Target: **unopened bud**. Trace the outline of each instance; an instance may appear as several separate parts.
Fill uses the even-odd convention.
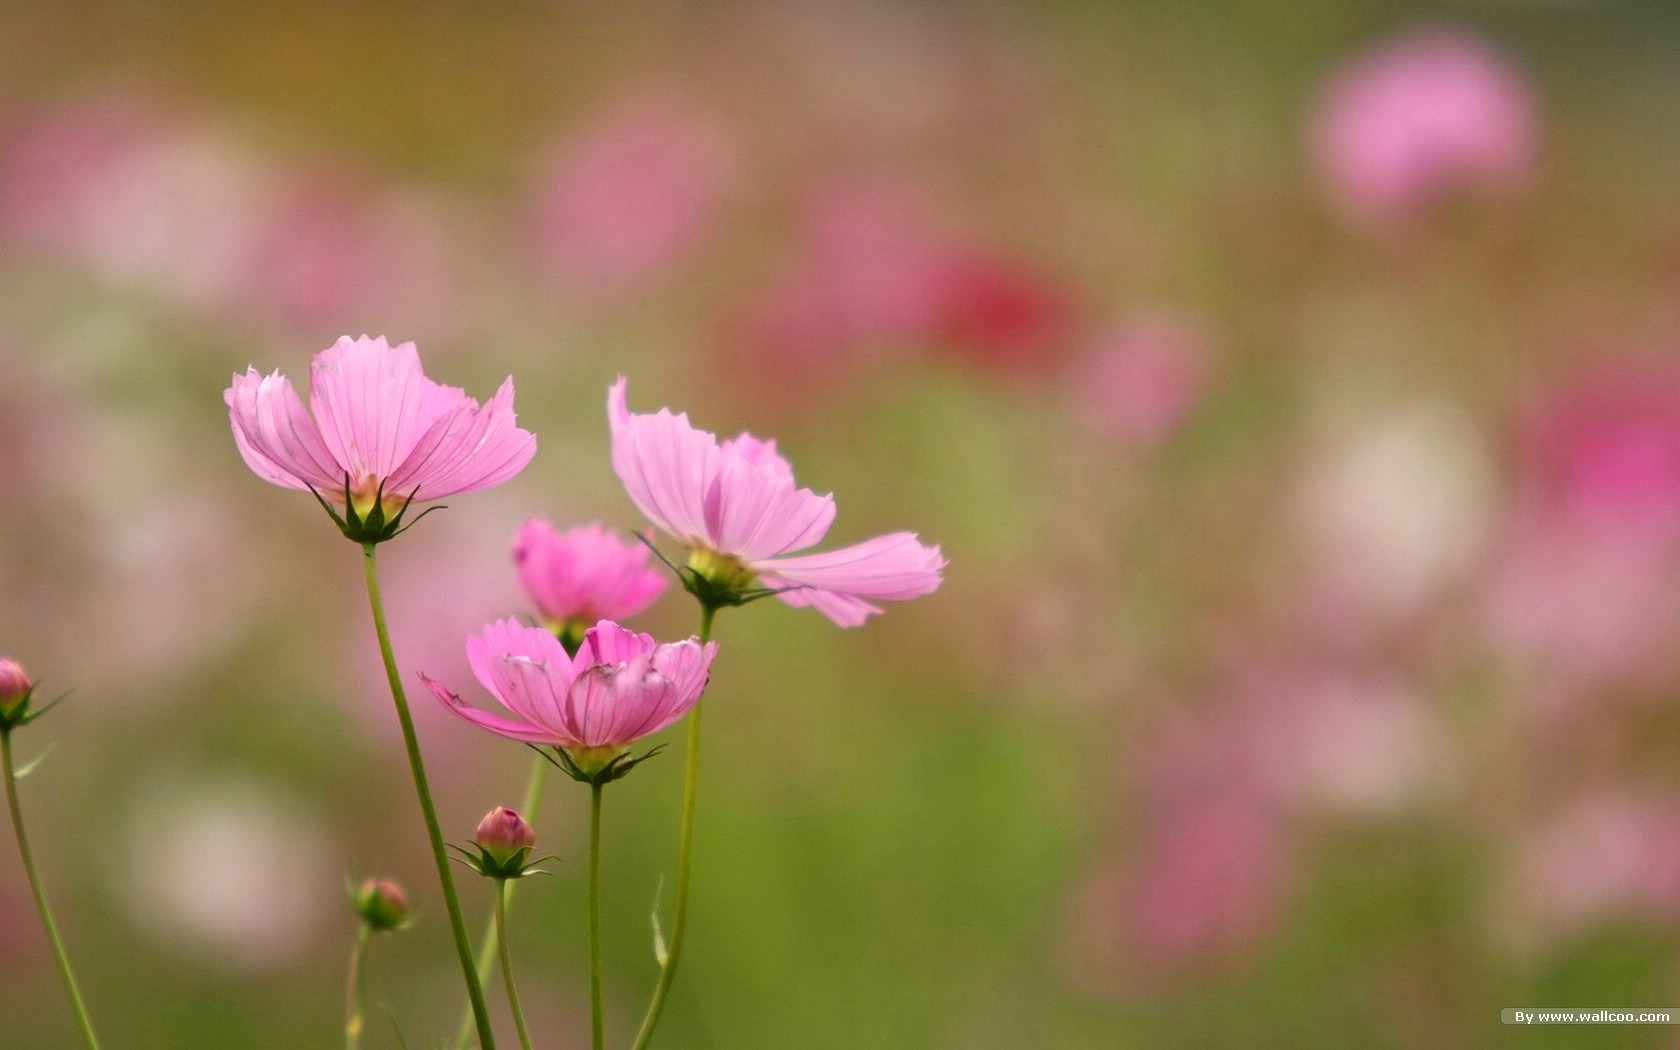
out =
[[[361,883],[350,896],[355,910],[368,927],[376,932],[400,928],[408,921],[412,910],[409,900],[402,886],[392,878],[368,878]]]
[[[10,658],[0,658],[0,720],[13,721],[26,713],[27,705],[33,690],[33,684],[22,666]]]
[[[524,851],[534,846],[535,830],[516,812],[505,807],[497,807],[485,816],[478,825],[475,840],[482,850],[499,865],[506,865]]]

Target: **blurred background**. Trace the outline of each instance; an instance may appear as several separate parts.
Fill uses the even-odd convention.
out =
[[[0,52],[0,649],[71,701],[17,739],[23,760],[54,747],[22,788],[39,855],[93,1014],[110,1047],[334,1047],[353,921],[344,879],[394,874],[419,902],[419,925],[374,945],[369,1048],[433,1046],[460,1018],[460,984],[362,594],[357,554],[308,498],[261,483],[236,455],[220,393],[249,364],[302,379],[310,356],[347,332],[416,340],[431,376],[483,398],[510,372],[538,458],[506,487],[456,500],[382,553],[399,659],[475,697],[460,643],[489,618],[527,612],[508,553],[522,520],[643,527],[608,466],[604,390],[624,373],[635,409],[685,409],[702,428],[777,437],[803,483],[838,498],[833,544],[908,527],[950,557],[945,587],[850,632],[773,601],[723,613],[708,707],[691,934],[659,1043],[670,1048],[1487,1046],[1505,1006],[1663,1007],[1680,998],[1680,86],[1680,11],[1665,3],[1297,3],[175,4],[6,5]],[[654,978],[647,913],[673,873],[682,757],[667,754],[607,792],[608,1033],[627,1044]],[[538,1046],[586,1046],[585,790],[554,779],[535,823],[558,874],[524,889],[513,946]],[[0,853],[0,1043],[13,1050],[72,1047],[74,1032],[10,842]],[[464,841],[487,808],[519,801],[530,753],[447,717],[414,695],[447,837]],[[666,638],[695,629],[694,604],[677,591],[636,623]],[[1592,1046],[1675,1046],[1675,1028],[1595,1028]],[[475,928],[490,894],[462,880]]]

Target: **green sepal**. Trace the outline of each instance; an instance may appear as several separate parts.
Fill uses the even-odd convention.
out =
[[[344,513],[340,513],[311,486],[309,490],[346,538],[363,545],[372,545],[391,539],[405,531],[434,510],[446,509],[442,506],[431,506],[405,525],[403,519],[418,493],[418,488],[410,492],[397,512],[387,520],[383,501],[384,481],[380,482],[373,504],[365,516],[356,510],[351,497],[350,477],[346,473],[344,487]]]
[[[12,704],[0,708],[0,733],[9,733],[15,729],[28,724],[38,719],[71,695],[74,690],[69,690],[38,708],[32,707],[38,683],[30,687],[26,693]]]
[[[532,744],[527,744],[531,749],[568,776],[581,783],[596,785],[605,785],[626,776],[636,766],[662,752],[665,745],[659,745],[640,755],[632,755],[628,749],[614,756],[598,769],[591,771],[582,767],[568,751],[555,745],[547,748]]]
[[[704,574],[691,567],[679,566],[670,561],[648,537],[640,532],[633,532],[634,536],[652,551],[655,555],[676,577],[685,590],[696,598],[703,607],[712,610],[728,607],[740,607],[760,599],[804,587],[775,588],[742,586],[734,580],[727,579],[719,580]]]
[[[533,875],[550,873],[533,865],[550,860],[561,861],[557,854],[531,858],[532,846],[519,847],[504,860],[499,860],[477,843],[466,846],[455,843],[445,843],[462,855],[450,858],[463,864],[483,876],[501,881],[521,878]]]

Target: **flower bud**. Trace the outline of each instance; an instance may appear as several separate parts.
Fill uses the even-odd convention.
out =
[[[402,886],[392,878],[367,878],[350,894],[353,908],[370,929],[376,932],[400,928],[407,923],[412,911],[410,902]]]
[[[0,658],[0,721],[13,722],[25,713],[34,685],[20,664],[9,658]]]
[[[534,846],[535,835],[534,830],[518,813],[505,807],[497,807],[485,816],[478,825],[475,840],[484,853],[502,867],[517,859],[523,860],[521,854]]]

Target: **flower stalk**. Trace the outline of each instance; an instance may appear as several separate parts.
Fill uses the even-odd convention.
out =
[[[367,543],[363,545],[364,572],[377,638],[398,717],[447,912],[482,1050],[495,1050],[495,1040],[455,887],[412,719],[396,663],[385,618],[377,575],[375,544]]]
[[[511,1011],[522,1050],[533,1050],[518,996],[511,958],[507,925],[507,901],[511,880],[499,879],[497,883],[495,906],[495,923],[499,937],[499,955]]]
[[[345,1029],[345,1050],[358,1050],[365,1025],[364,993],[368,952],[373,928],[365,921],[360,925],[352,950],[349,972],[347,996],[347,1017]]]
[[[670,938],[651,999],[633,1046],[633,1050],[644,1050],[649,1044],[674,977],[684,939],[686,923],[692,852],[693,829],[697,788],[700,729],[700,702],[689,710],[685,752],[684,788],[679,833],[679,848],[674,911]],[[702,645],[709,643],[716,606],[702,602],[699,638]]]
[[[601,947],[600,890],[600,828],[603,783],[593,782],[591,786],[591,812],[589,858],[589,920],[590,942],[590,976],[593,1050],[603,1050],[604,1042]]]
[[[504,888],[487,921],[478,952],[478,974],[481,985],[489,981],[501,941],[500,928],[502,923],[500,912],[511,911],[516,882],[504,883]],[[542,794],[550,763],[540,756],[534,760],[520,811],[534,822],[537,818]],[[460,1050],[468,1050],[474,1024],[474,1015],[469,1003],[463,1010],[454,1045]]]
[[[54,956],[84,1043],[89,1050],[98,1050],[99,1044],[43,889],[28,840],[17,794],[16,775],[11,744],[12,723],[0,723],[0,769],[3,773],[8,804],[18,848],[36,906]]]

